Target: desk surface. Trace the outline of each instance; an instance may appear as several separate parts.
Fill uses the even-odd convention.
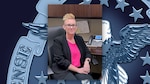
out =
[[[87,45],[87,46],[89,49],[91,53],[91,54],[96,55],[102,55],[102,47],[98,46],[91,46]]]

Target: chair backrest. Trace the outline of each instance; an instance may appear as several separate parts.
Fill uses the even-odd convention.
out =
[[[48,28],[48,53],[49,57],[48,55],[49,59],[49,66],[51,66],[52,62],[52,57],[51,48],[53,44],[54,40],[54,38],[56,38],[58,36],[65,34],[65,30],[60,26],[56,27],[52,27]]]

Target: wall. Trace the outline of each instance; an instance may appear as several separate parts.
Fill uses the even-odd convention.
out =
[[[89,41],[88,40],[91,34],[92,35],[100,34],[101,36],[102,33],[102,24],[101,19],[77,19],[77,21],[87,20],[88,21],[90,33],[78,34],[82,36],[85,41]],[[48,18],[48,25],[49,27],[62,26],[63,25],[63,21],[62,18]]]

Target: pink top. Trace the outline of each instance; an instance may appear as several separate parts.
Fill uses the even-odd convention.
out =
[[[75,67],[80,67],[80,60],[81,54],[78,47],[76,43],[72,43],[68,41],[68,43],[71,53],[71,59],[72,65],[77,66]]]

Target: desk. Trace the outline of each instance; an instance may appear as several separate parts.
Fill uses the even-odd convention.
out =
[[[99,77],[101,75],[102,67],[102,55],[101,57],[102,53],[102,47],[98,46],[100,47],[96,46],[87,45],[87,46],[93,57],[92,56],[92,60],[95,59],[98,61],[98,64],[91,63],[90,66],[91,64],[91,73],[97,74]]]
[[[102,47],[94,46],[88,46],[90,45],[87,46],[90,51],[92,55],[98,55],[98,56],[102,55]]]

